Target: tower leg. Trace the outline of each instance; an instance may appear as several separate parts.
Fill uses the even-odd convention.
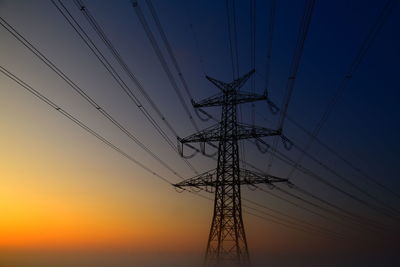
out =
[[[241,212],[240,193],[240,186],[224,185],[226,186],[219,186],[216,190],[215,195],[214,212],[208,241],[204,266],[249,266],[249,257],[247,244]]]

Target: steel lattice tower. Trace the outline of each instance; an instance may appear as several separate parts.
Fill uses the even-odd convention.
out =
[[[222,106],[221,121],[217,124],[187,137],[179,140],[182,144],[197,142],[204,144],[218,141],[218,159],[217,168],[174,185],[179,188],[187,187],[198,188],[215,193],[214,210],[208,241],[205,260],[205,266],[218,266],[222,265],[233,266],[249,266],[249,256],[242,216],[241,199],[241,185],[247,184],[251,185],[263,183],[270,184],[277,182],[286,182],[287,180],[269,175],[263,174],[240,168],[238,139],[258,138],[268,136],[280,135],[280,131],[237,122],[237,105],[266,99],[266,95],[260,95],[244,92],[239,90],[254,72],[253,70],[242,77],[230,83],[225,83],[210,77],[205,77],[220,89],[220,93],[196,103],[192,103],[195,108],[218,106]]]

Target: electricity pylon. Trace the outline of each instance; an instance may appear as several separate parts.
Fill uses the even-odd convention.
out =
[[[198,142],[205,144],[218,141],[218,159],[217,168],[173,185],[179,188],[187,187],[198,188],[215,193],[214,210],[206,251],[205,266],[246,266],[250,263],[247,243],[242,216],[240,185],[271,184],[277,182],[286,182],[288,180],[251,171],[246,169],[240,168],[238,140],[280,135],[282,131],[269,129],[237,122],[237,105],[266,99],[266,95],[260,95],[244,92],[239,90],[254,72],[254,70],[230,83],[225,83],[210,77],[206,76],[207,79],[220,89],[220,93],[196,103],[192,102],[194,108],[222,106],[221,121],[215,125],[179,140],[183,144]]]

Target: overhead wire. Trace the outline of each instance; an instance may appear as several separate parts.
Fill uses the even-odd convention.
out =
[[[395,214],[399,215],[400,213],[398,210],[385,203],[376,197],[371,194],[370,193],[353,182],[348,178],[344,176],[337,171],[333,169],[325,164],[320,160],[306,151],[305,151],[298,145],[292,141],[294,147],[302,153],[320,166],[327,170],[330,173],[337,177],[345,183],[360,193],[375,201],[380,206],[387,211],[386,213],[390,215],[392,217],[394,216],[389,214]],[[397,218],[399,217],[394,217],[395,218],[399,219]]]
[[[343,236],[339,233],[312,223],[287,214],[278,210],[271,208],[267,207],[267,206],[251,200],[242,197],[242,201],[243,200],[254,205],[270,211],[279,215],[288,218],[284,220],[289,223],[295,223],[303,225],[310,228],[321,232],[327,234],[343,238]],[[282,219],[272,214],[268,213],[267,213],[269,216]],[[245,206],[249,207],[247,205],[243,205]]]
[[[291,188],[309,197],[330,207],[328,210],[325,206],[324,210],[330,213],[330,214],[335,215],[339,218],[349,219],[353,222],[357,223],[359,225],[363,226],[363,225],[371,227],[374,229],[386,231],[390,231],[386,226],[374,220],[349,211],[310,192],[296,185]],[[317,207],[321,205],[319,205],[300,197],[287,190],[283,189],[279,187],[274,188],[274,189],[292,197],[314,206]]]
[[[0,65],[0,71],[6,76],[18,84],[36,97],[73,122],[87,132],[123,156],[129,160],[142,168],[162,181],[170,185],[173,185],[168,179],[154,171],[130,155],[125,152],[121,149],[113,144],[108,140],[89,127],[81,121],[66,111],[54,102],[26,83],[5,68]],[[272,221],[273,222],[296,230],[309,232],[309,230],[299,227],[294,224],[289,224],[282,222],[282,219],[272,219],[261,216],[264,220]],[[196,195],[207,199],[212,201],[212,199],[191,191],[190,190],[186,190]],[[255,216],[260,217],[260,216],[246,211],[243,211],[249,214]],[[268,215],[271,217],[274,215]]]
[[[300,64],[304,49],[305,42],[307,38],[313,14],[315,4],[315,0],[307,0],[300,26],[299,33],[295,49],[293,56],[286,87],[284,91],[284,96],[278,120],[277,129],[282,132],[289,104],[292,96],[295,83]],[[279,136],[275,136],[273,139],[273,148],[277,149],[278,145]],[[271,153],[268,164],[268,172],[273,164],[274,157]]]
[[[146,1],[146,2],[148,5],[154,19],[164,42],[167,48],[167,50],[171,57],[175,67],[181,79],[184,86],[187,90],[186,90],[190,98],[193,99],[193,98],[188,89],[186,82],[185,82],[181,71],[178,65],[175,57],[170,46],[167,38],[162,28],[161,23],[160,23],[154,8],[152,5],[151,1]]]
[[[277,129],[283,129],[285,119],[288,108],[289,103],[292,95],[301,59],[303,54],[305,41],[307,37],[312,17],[315,4],[315,0],[307,0],[306,5],[301,24],[300,29],[299,35],[293,57],[287,84],[283,101]]]
[[[273,37],[275,21],[276,5],[276,0],[272,0],[271,3],[267,28],[268,28],[267,41],[267,45],[266,50],[267,48],[266,60],[265,81],[265,88],[264,95],[268,95],[267,94],[269,87],[270,80],[271,66],[272,51],[273,45]]]
[[[341,188],[326,181],[326,180],[314,173],[304,167],[300,165],[299,164],[299,169],[302,169],[302,172],[309,176],[321,181],[326,182],[325,184],[339,192],[346,195],[354,200],[358,202],[363,202],[362,200],[352,195],[346,191],[341,189]],[[289,166],[293,166],[294,162],[294,161],[278,150],[273,148],[262,140],[260,139],[257,141],[267,146],[267,151],[274,154],[274,156],[285,163],[291,165]],[[244,159],[239,160],[246,165],[247,165],[260,172],[260,173],[264,173],[263,171],[250,163],[245,161]],[[373,205],[369,207],[366,201],[365,203],[361,203],[370,208],[374,209],[374,211],[381,212],[378,208]],[[390,217],[393,219],[397,219],[397,217],[395,217],[391,214],[384,212],[385,215]],[[217,119],[212,116],[213,115],[208,114],[212,119],[216,121]],[[323,164],[322,161],[321,164]],[[326,199],[325,202],[327,202]]]
[[[330,116],[345,88],[346,88],[354,74],[357,70],[359,66],[376,37],[380,31],[391,12],[393,8],[399,1],[393,0],[388,0],[383,8],[380,13],[377,19],[373,25],[370,29],[366,37],[360,47],[356,56],[352,62],[347,72],[340,82],[328,104],[323,114],[318,122],[312,131],[312,135],[309,139],[304,149],[306,152],[314,142],[316,137]],[[305,155],[303,152],[297,159],[296,163],[300,164],[302,161]],[[290,178],[294,173],[296,169],[292,168],[288,176],[286,177]]]
[[[265,86],[264,95],[267,96],[268,94],[269,85],[270,81],[271,65],[272,50],[273,40],[273,36],[275,20],[276,4],[276,0],[272,0],[271,3],[269,17],[267,41],[267,52],[266,63],[265,82]],[[274,157],[273,154],[270,154],[270,158],[267,165],[267,173],[269,173],[271,169]],[[272,146],[277,149],[279,144],[278,142],[278,138],[276,137],[272,137],[272,142],[273,142]]]
[[[328,182],[323,178],[311,171],[304,167],[300,165],[296,167],[298,167],[304,173],[309,176],[318,180],[328,186],[358,202],[379,213],[383,213],[380,209],[374,205],[370,206],[371,204],[351,194],[337,186],[332,184]],[[278,150],[273,148],[262,140],[258,138],[258,142],[263,144],[267,146],[267,150],[280,160],[289,165],[293,167],[294,161]],[[262,173],[264,172],[255,166],[247,162],[243,159],[239,160],[245,164]],[[398,219],[391,214],[384,211],[383,214],[392,218],[393,219]],[[214,120],[216,121],[218,120],[209,114],[207,115]],[[325,200],[325,204],[329,202]],[[325,166],[327,165],[320,162]],[[334,205],[331,202],[330,205]],[[333,206],[337,207],[336,205]],[[350,212],[345,211],[348,213]],[[256,142],[251,142],[254,143]]]
[[[234,55],[234,48],[232,40],[232,36],[231,25],[232,24],[231,20],[230,3],[229,5],[230,0],[227,0],[225,1],[226,5],[227,24],[228,37],[229,43],[228,43],[230,54],[231,61],[231,65],[232,79],[236,79],[237,75],[236,74]]]
[[[56,110],[61,110],[62,109],[58,109]],[[62,111],[60,111],[60,112],[61,112]]]
[[[344,190],[337,186],[330,183],[320,176],[309,170],[302,165],[297,166],[302,172],[308,176],[318,180],[319,181],[341,193],[358,202],[379,213],[382,213],[382,211],[378,208],[373,205],[370,207],[370,203],[366,202],[359,198]],[[266,143],[261,139],[257,140],[262,144],[266,145],[269,152],[274,154],[278,159],[293,167],[294,161],[278,150],[272,147]],[[247,162],[243,159],[239,160],[245,164],[262,173],[264,172],[252,164]],[[393,217],[392,214],[388,214],[387,212],[383,212],[387,216],[396,219],[396,217]],[[214,121],[217,118],[213,118],[212,115],[208,114]],[[345,211],[348,213],[350,212]]]
[[[334,215],[341,219],[343,219],[344,218],[342,213],[338,213],[337,211],[329,209],[325,207],[323,207],[317,204],[304,199],[298,196],[295,196],[294,194],[284,190],[281,190],[281,192],[288,194],[293,197],[321,210]],[[358,220],[358,222],[362,223],[366,222],[364,218],[360,216],[345,210],[341,208],[336,205],[332,204],[328,201],[321,198],[318,198],[324,203],[335,208],[336,209],[345,213],[347,217],[344,219],[349,218],[349,213],[350,215],[352,220]],[[277,158],[288,164],[293,164],[293,160],[290,159],[282,153],[277,156]],[[241,162],[261,173],[263,173],[263,171],[252,164],[243,160],[244,159],[240,159]],[[262,189],[261,187],[256,187],[258,188],[262,191],[273,195],[276,197],[280,197],[277,195]],[[210,118],[216,121],[218,120],[211,115],[209,113]],[[375,222],[371,222],[373,223],[372,227],[374,227],[378,224]],[[321,216],[326,218],[326,216],[319,214],[318,214],[321,218]],[[378,225],[379,231],[383,228]],[[353,227],[352,226],[352,225],[347,224],[347,226]],[[311,212],[315,214],[315,212],[311,211]],[[306,174],[310,174],[308,173],[306,172]],[[277,153],[277,151],[274,152]],[[316,199],[316,197],[313,198]]]
[[[167,47],[168,52],[169,52],[172,59],[174,63],[175,67],[180,75],[179,76],[181,77],[183,85],[187,90],[187,92],[190,98],[192,99],[192,97],[185,81],[184,80],[183,75],[181,75],[181,72],[177,63],[176,59],[173,54],[172,50],[169,44],[168,45],[168,41],[166,38],[165,34],[163,34],[163,31],[160,24],[154,9],[154,7],[152,7],[152,5],[150,1],[147,1],[153,16],[156,21],[157,24],[161,33],[162,33],[163,39]]]
[[[15,75],[0,65],[0,71],[9,78],[20,85],[20,86],[24,88],[36,97],[70,120],[108,146],[129,160],[166,183],[172,186],[172,183],[166,178],[162,176],[156,172],[128,154],[118,147],[113,144],[105,138],[90,128],[85,124],[59,106],[48,98],[32,87],[23,81]]]
[[[338,216],[342,221],[338,221],[338,220],[331,217],[326,216],[326,215],[299,204],[272,192],[274,190],[267,190],[259,186],[256,188],[263,192],[292,205],[298,208],[306,211],[312,214],[329,221],[331,222],[333,221],[337,224],[343,225],[343,226],[352,228],[354,231],[354,229],[359,230],[359,228],[354,226],[353,225],[348,223],[346,218],[345,218],[344,222],[347,222],[347,223],[343,223],[343,217],[339,214],[334,211],[310,201],[307,200],[297,196],[295,198],[300,201],[305,203],[329,214],[332,215],[332,211],[334,216]]]
[[[343,162],[362,176],[370,181],[374,184],[381,188],[383,190],[390,193],[394,196],[400,199],[400,194],[396,192],[387,186],[383,184],[374,178],[372,177],[359,167],[350,162],[350,161],[343,156],[330,146],[323,142],[317,137],[315,136],[314,138],[315,142],[322,146],[325,149],[329,152],[334,155]],[[288,121],[289,121],[294,125],[305,133],[310,136],[313,134],[309,131],[290,116],[287,116]]]
[[[246,208],[242,211],[246,214],[248,214],[252,216],[257,217],[265,221],[272,222],[278,225],[286,227],[286,228],[298,231],[309,234],[311,233],[314,234],[317,233],[313,231],[310,231],[310,229],[306,228],[305,229],[303,225],[298,225],[297,226],[295,222],[282,221],[282,219],[270,214],[251,207],[247,205],[244,205],[245,207]],[[187,189],[183,189],[183,190],[200,197],[206,199],[210,201],[214,201],[214,200],[206,196],[202,195],[197,192],[192,191]],[[260,213],[267,216],[269,217],[267,217],[251,212],[250,212],[246,209],[250,209]],[[332,238],[333,237],[328,234],[324,233],[323,237],[328,237]],[[334,236],[335,238],[333,239],[338,239],[338,237]],[[319,234],[322,232],[317,232]]]
[[[251,55],[251,69],[255,70],[256,50],[256,2],[255,0],[251,0],[250,3],[250,35]],[[251,104],[251,123],[254,127],[255,123],[255,104],[253,101]],[[255,77],[256,76],[252,75],[251,80],[251,91],[254,95],[255,91]]]
[[[239,57],[239,53],[237,37],[237,32],[236,11],[235,0],[226,0],[226,5],[228,33],[228,37],[230,52],[231,63],[233,80],[238,79],[240,74]],[[242,141],[239,141],[239,147],[240,147],[239,151],[241,159],[245,159],[246,154],[244,145]],[[243,114],[241,106],[238,107],[240,119],[243,123]],[[244,169],[246,166],[243,160],[244,166],[243,164]]]
[[[13,27],[8,23],[0,16],[0,24],[15,38],[29,50],[55,73],[73,89],[77,93],[88,103],[102,115],[106,118],[123,132],[134,142],[154,159],[178,177],[182,177],[180,174],[154,153],[134,135],[123,126],[112,116],[103,108],[92,98],[80,87],[75,83],[62,71],[30,42],[26,39]]]
[[[199,128],[191,113],[189,108],[172,73],[169,67],[153,34],[141,9],[140,5],[138,4],[137,0],[131,0],[131,3],[134,10],[150,43],[164,71],[182,106],[191,123],[197,132]]]
[[[381,188],[381,190],[391,193],[394,196],[400,198],[400,194],[399,194],[391,189],[389,187],[378,181],[369,175],[363,170],[359,167],[356,166],[338,152],[330,146],[323,142],[317,137],[313,137],[316,143],[320,145],[329,152],[331,153],[343,162],[362,176]],[[292,117],[288,113],[287,120],[299,129],[305,133],[309,136],[313,134]],[[319,160],[303,149],[301,149],[302,153],[304,152],[305,156],[311,155],[309,156],[316,160],[317,160],[319,165],[326,165]],[[293,146],[300,149],[300,147],[293,142]],[[399,212],[392,207],[392,211]],[[259,114],[264,120],[268,120],[267,119]],[[271,100],[271,104],[276,105],[272,102]],[[332,169],[329,166],[328,169]],[[278,110],[280,109],[276,107]]]
[[[162,24],[151,0],[146,0],[146,3],[149,9],[153,19],[155,22],[158,31],[160,35],[169,56],[177,73],[183,87],[188,97],[192,103],[194,102],[194,98],[189,87],[187,82],[186,81],[184,74],[179,65],[177,59],[168,39],[168,38],[162,26]],[[204,119],[200,116],[196,109],[194,109],[196,115],[203,121],[207,121],[209,119]],[[196,40],[196,36],[194,32],[194,31],[193,27],[192,29],[194,36]],[[201,110],[203,109],[199,108],[197,109]]]
[[[175,152],[179,154],[174,142],[169,137],[140,101],[135,95],[130,87],[128,87],[109,62],[104,56],[94,43],[90,37],[75,19],[65,6],[64,6],[60,0],[58,1],[77,26],[75,27],[65,14],[63,15],[85,43],[100,61],[121,87],[124,91],[134,103],[137,103],[140,110],[164,140]],[[83,14],[88,23],[106,46],[121,67],[142,95],[154,110],[161,120],[174,135],[176,137],[178,137],[178,133],[172,126],[168,119],[164,115],[146,91],[140,81],[135,76],[118,51],[105,33],[100,25],[82,0],[74,0],[74,2],[77,7]],[[197,171],[190,162],[183,158],[184,163],[194,172],[197,173]],[[59,7],[58,10],[62,12]],[[78,27],[80,31],[76,28]]]
[[[306,176],[314,179],[324,184],[328,187],[335,190],[336,191],[365,206],[369,209],[373,210],[378,213],[381,214],[387,215],[386,213],[382,213],[382,211],[378,208],[374,206],[369,206],[369,204],[363,200],[352,194],[333,184],[328,181],[314,172],[301,165],[296,166],[296,168],[300,171],[307,175]],[[285,163],[291,166],[292,166],[296,163],[294,161],[278,150],[275,150],[261,139],[259,139],[259,142],[267,146],[270,153],[275,153],[275,157]],[[254,165],[249,165],[250,167],[254,167]],[[345,211],[349,214],[351,212]]]
[[[204,76],[206,75],[206,71],[205,64],[201,50],[197,32],[196,31],[194,23],[191,20],[190,16],[190,12],[188,10],[189,24],[189,28],[192,34],[193,40],[195,47],[195,48],[202,72]]]

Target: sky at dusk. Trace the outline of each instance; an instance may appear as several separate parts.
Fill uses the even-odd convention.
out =
[[[178,192],[170,184],[195,176],[193,168],[200,173],[216,167],[216,161],[199,153],[188,161],[192,168],[168,144],[141,111],[145,108],[176,146],[176,137],[138,88],[138,82],[180,138],[196,132],[185,111],[130,1],[84,0],[84,4],[137,79],[133,82],[95,31],[74,1],[26,0],[0,0],[0,65],[58,106],[58,111],[42,101],[2,72],[0,79],[0,266],[201,266],[209,232],[213,208],[213,195],[205,192]],[[295,162],[305,147],[307,152],[300,165],[361,201],[351,198],[301,171],[292,172],[293,167],[268,153],[262,154],[253,143],[241,140],[242,157],[261,171],[284,178],[322,199],[325,203],[281,184],[282,189],[305,199],[308,203],[263,185],[258,189],[242,186],[243,219],[253,266],[399,266],[400,214],[400,146],[397,139],[400,134],[399,78],[400,46],[400,1],[320,0],[315,4],[283,130],[284,135],[296,145],[286,150],[280,139],[276,139],[277,151]],[[205,74],[227,83],[233,80],[227,13],[227,1],[152,0],[153,5],[181,70],[195,101],[218,93],[218,89],[205,79]],[[283,101],[306,2],[289,0],[270,1],[256,0],[255,27],[255,92],[261,94],[267,89],[269,99],[280,108]],[[238,69],[241,76],[251,70],[251,1],[235,0]],[[137,1],[143,14],[190,112],[200,129],[214,125],[214,121],[203,121],[198,118],[182,85],[146,1]],[[133,102],[56,7],[68,11],[135,95],[142,106]],[[317,140],[308,146],[311,132],[316,128],[352,66],[387,2],[394,4],[371,40],[356,69],[339,94],[333,107],[317,135]],[[19,41],[5,28],[8,23],[101,108],[96,109]],[[274,129],[280,115],[274,115],[265,100],[255,104],[255,124]],[[341,218],[321,209],[335,209],[325,202],[372,221],[364,224]],[[165,163],[160,163],[105,117],[101,110],[105,111]],[[129,156],[131,160],[92,135],[64,116],[60,110],[68,113]],[[244,104],[238,120],[252,124],[250,104]],[[275,6],[272,40],[269,44],[270,19],[273,2]],[[215,118],[220,118],[220,107],[206,109]],[[267,136],[264,141],[272,146],[275,139]],[[242,89],[251,91],[251,79]],[[190,148],[184,148],[184,154],[192,154]],[[272,51],[270,59],[267,54],[270,43]],[[207,153],[216,149],[206,146]],[[132,161],[139,161],[145,169]],[[281,223],[281,218],[292,223]]]

